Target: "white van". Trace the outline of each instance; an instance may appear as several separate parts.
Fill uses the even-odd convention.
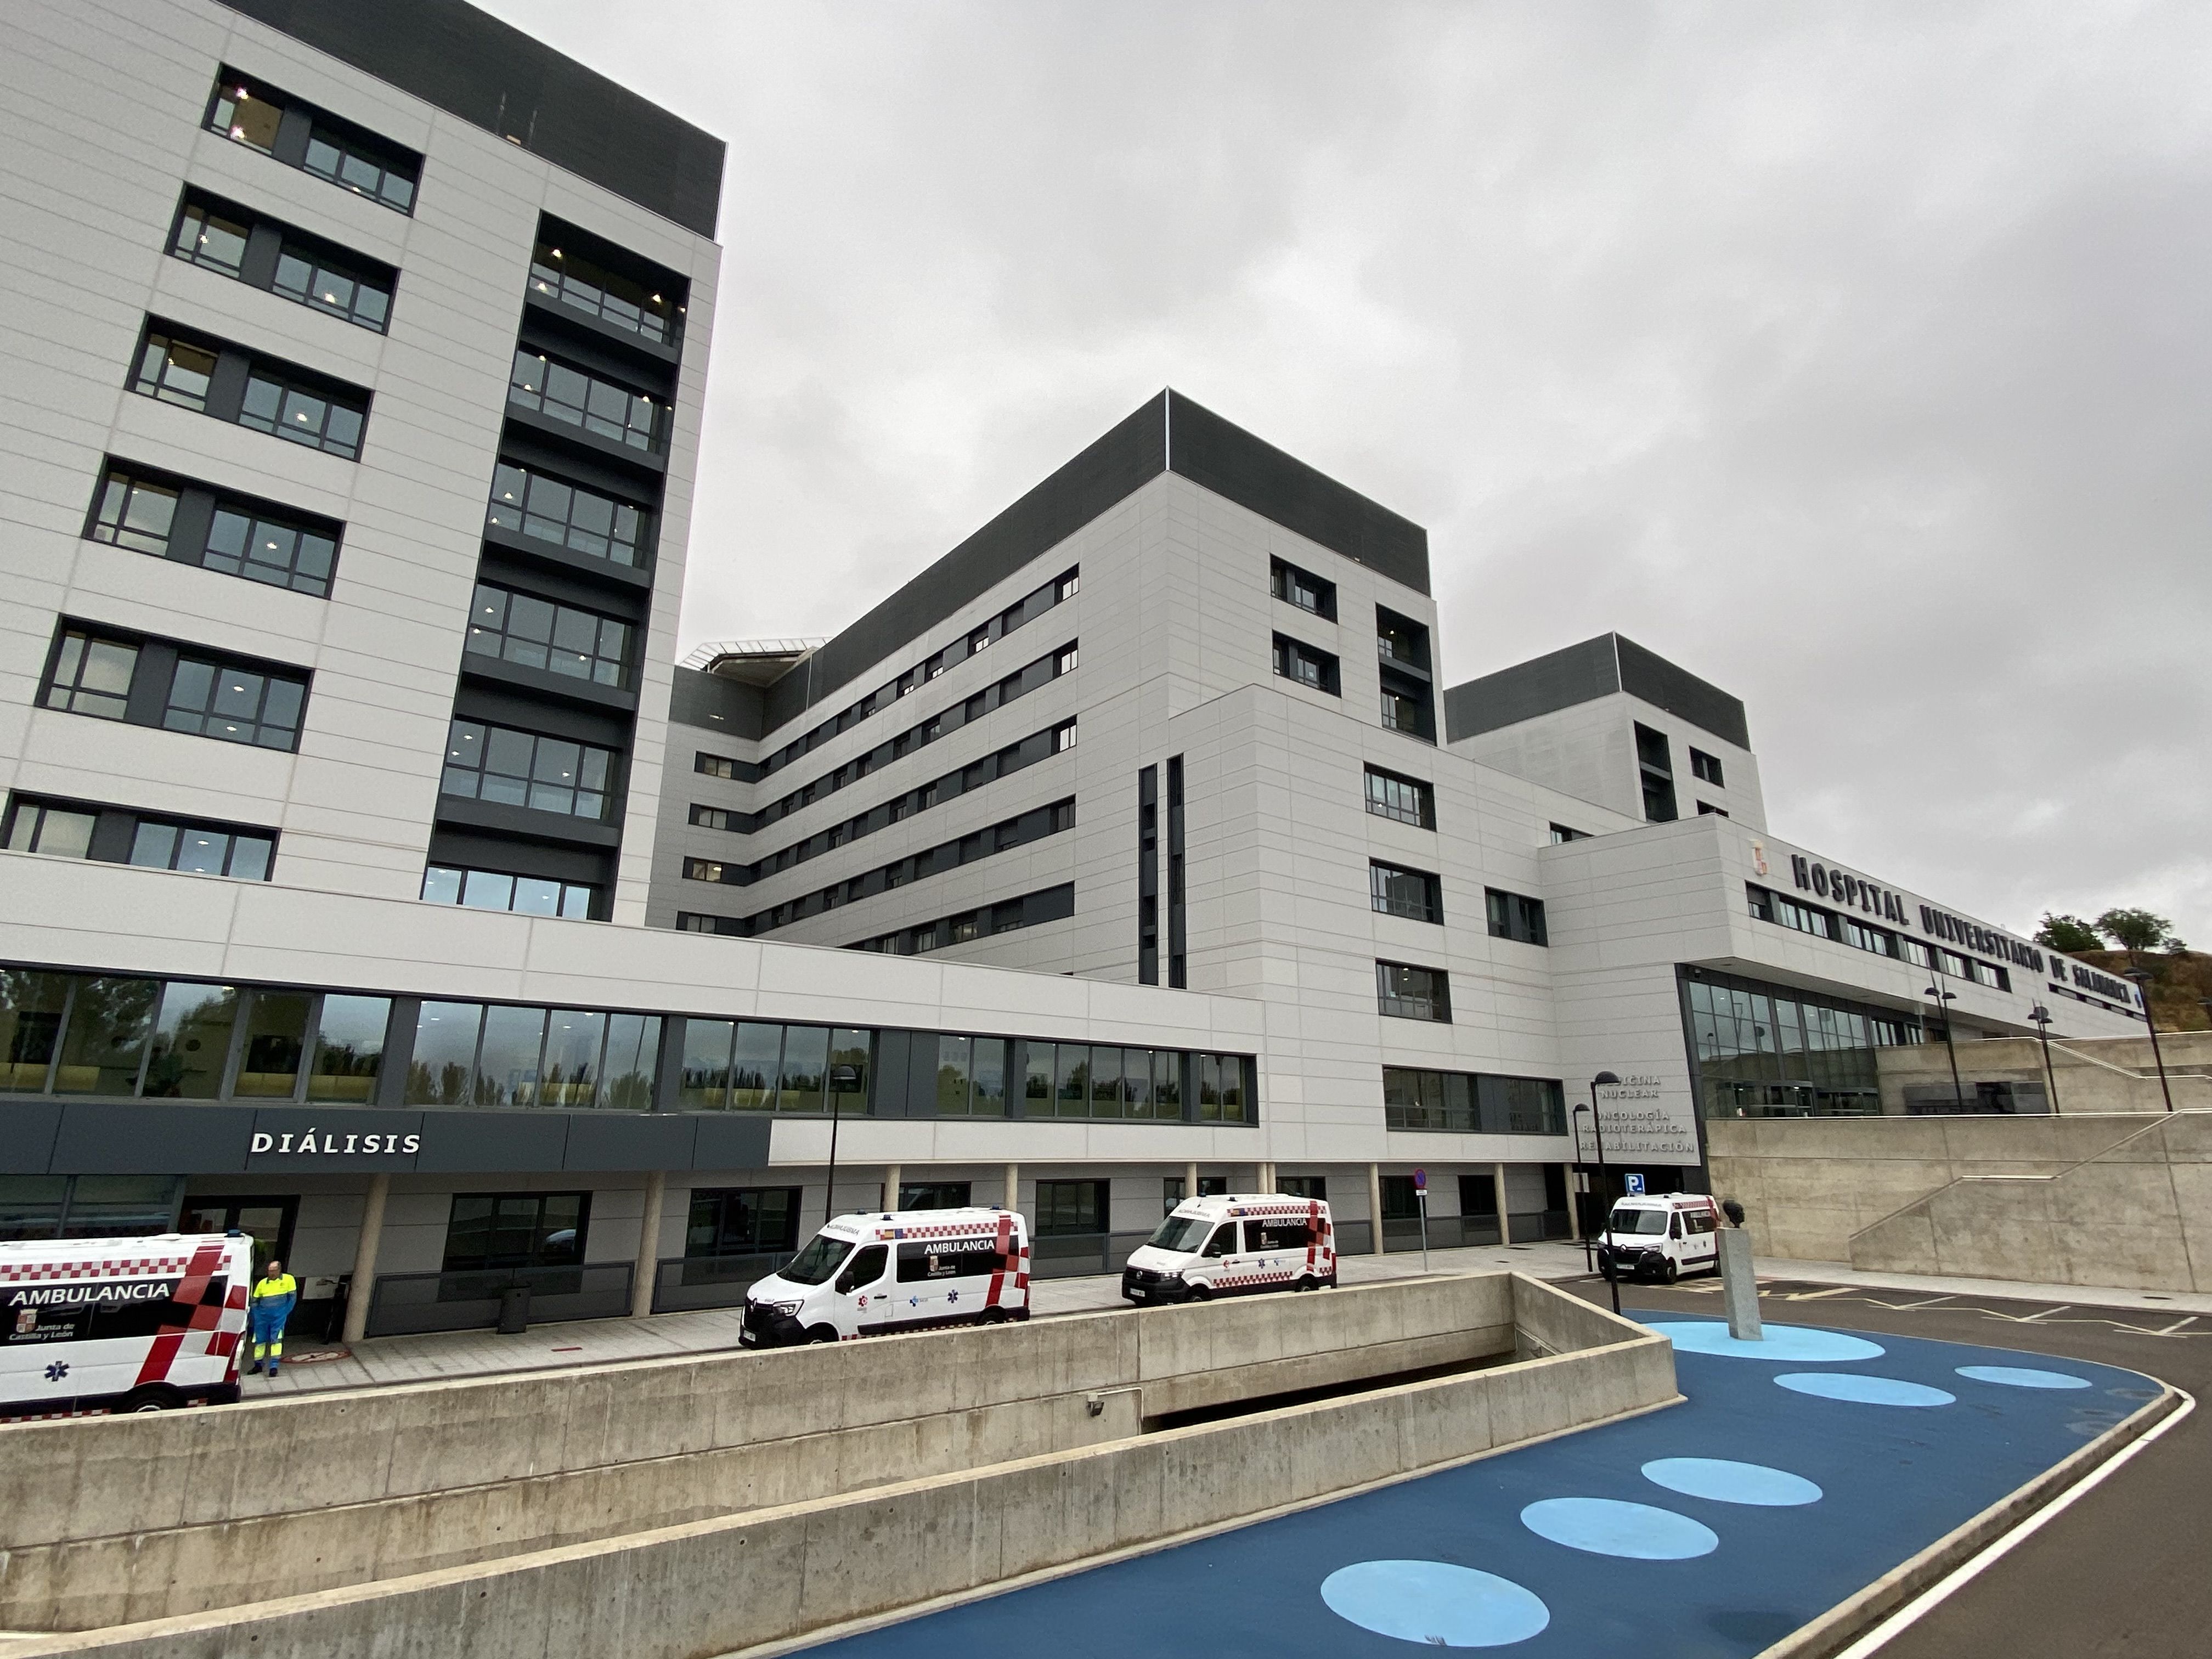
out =
[[[1133,1302],[1204,1300],[1214,1296],[1285,1290],[1310,1290],[1336,1285],[1337,1266],[1331,1212],[1327,1202],[1282,1194],[1198,1196],[1181,1203],[1164,1219],[1148,1243],[1132,1253],[1122,1275],[1121,1296]]]
[[[788,1346],[971,1323],[991,1323],[1029,1318],[1030,1243],[1025,1218],[1012,1211],[975,1207],[842,1215],[827,1224],[785,1267],[749,1288],[739,1340],[745,1347]]]
[[[1658,1194],[1626,1197],[1615,1202],[1596,1249],[1600,1269],[1609,1276],[1646,1277],[1673,1284],[1682,1273],[1718,1269],[1717,1234],[1723,1220],[1716,1200],[1708,1194]]]
[[[101,1412],[148,1412],[201,1402],[230,1403],[239,1398],[238,1364],[253,1273],[252,1238],[244,1235],[170,1235],[146,1237],[0,1243],[0,1417],[60,1417]]]

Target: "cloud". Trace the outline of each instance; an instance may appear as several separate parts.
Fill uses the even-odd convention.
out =
[[[724,270],[684,635],[697,638],[831,632],[984,520],[1161,385],[1172,384],[1430,528],[1447,672],[1456,679],[1614,627],[1746,698],[1778,832],[1998,922],[2025,929],[2041,910],[2146,902],[2212,941],[2212,767],[2206,754],[2212,426],[2212,10],[2189,5],[1381,4],[599,5],[593,0],[500,0],[491,9],[729,140]]]

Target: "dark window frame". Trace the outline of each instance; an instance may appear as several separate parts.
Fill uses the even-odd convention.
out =
[[[1273,636],[1274,675],[1306,690],[1335,696],[1341,696],[1341,673],[1340,659],[1335,655],[1279,632]]]
[[[1422,871],[1379,860],[1370,859],[1370,893],[1371,907],[1376,913],[1437,925],[1443,923],[1440,876],[1434,872]],[[1408,893],[1409,884],[1419,890]]]
[[[1452,1024],[1449,970],[1380,959],[1376,963],[1378,1011],[1383,1017],[1415,1019],[1430,1023]],[[1412,980],[1393,977],[1399,975],[1426,975],[1425,991]]]
[[[1369,764],[1364,766],[1363,787],[1365,807],[1368,813],[1432,832],[1437,827],[1433,784]],[[1411,791],[1413,801],[1410,808],[1392,797]]]
[[[419,197],[423,158],[419,153],[225,64],[219,70],[202,123],[209,130],[279,161],[410,217]],[[267,123],[269,143],[257,142],[236,118],[240,97],[272,112],[257,118],[255,126]]]
[[[1270,559],[1270,588],[1274,599],[1328,622],[1337,621],[1337,584],[1279,558]]]
[[[1548,932],[1544,900],[1492,887],[1486,887],[1486,914],[1489,936],[1539,946],[1548,946]]]

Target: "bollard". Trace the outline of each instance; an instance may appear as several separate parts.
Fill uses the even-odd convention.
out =
[[[1758,1301],[1758,1291],[1750,1236],[1742,1230],[1743,1207],[1730,1199],[1723,1206],[1731,1224],[1721,1229],[1717,1237],[1725,1309],[1730,1338],[1740,1340],[1763,1340],[1763,1331]]]

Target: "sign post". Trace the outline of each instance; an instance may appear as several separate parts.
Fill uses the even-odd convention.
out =
[[[1423,1271],[1425,1274],[1429,1271],[1429,1248],[1426,1218],[1427,1182],[1425,1168],[1416,1168],[1413,1177],[1419,1211],[1422,1245]]]

